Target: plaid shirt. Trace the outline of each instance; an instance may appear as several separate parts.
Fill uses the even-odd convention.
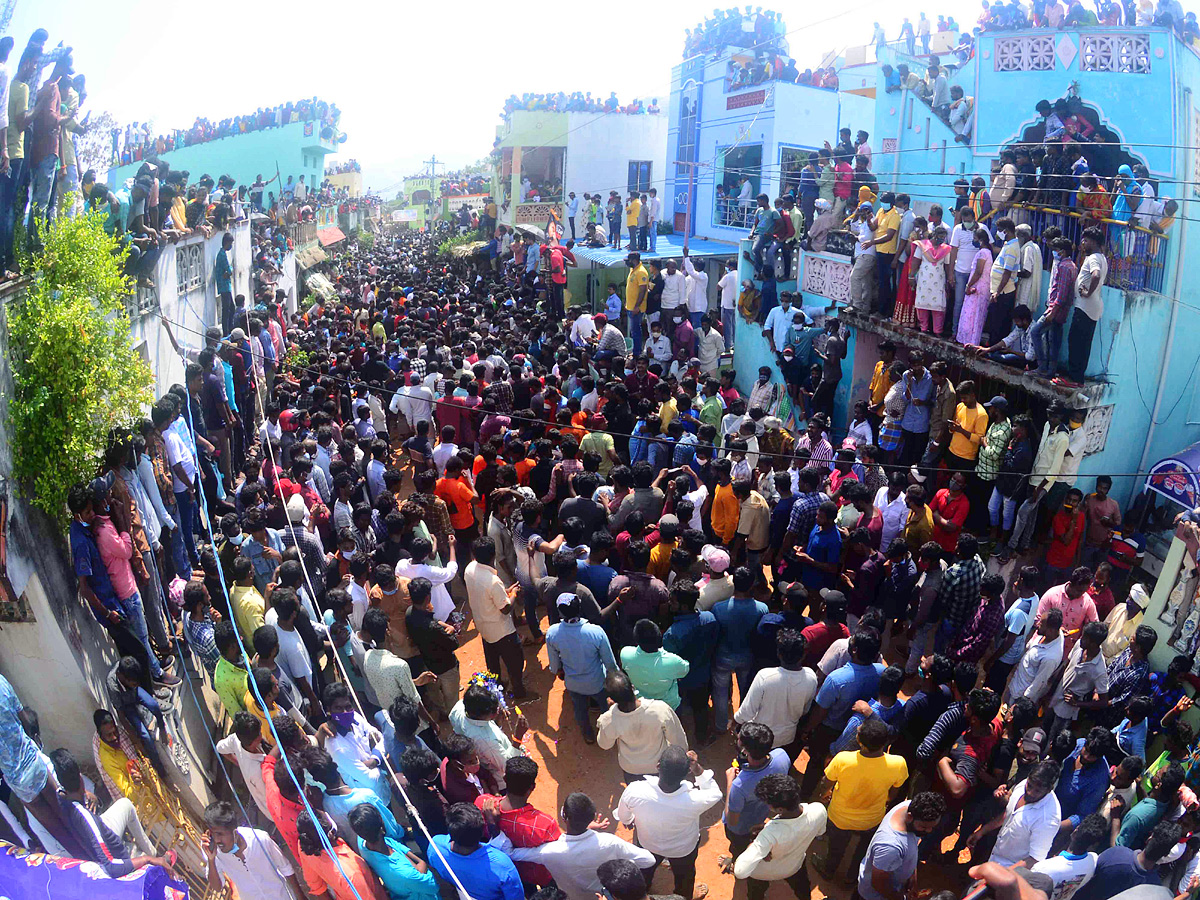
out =
[[[798,493],[789,518],[788,530],[798,535],[800,539],[806,542],[816,522],[817,511],[820,505],[830,499],[828,495],[820,491],[809,493]]]
[[[814,446],[807,432],[795,444],[796,451],[805,450],[810,451],[810,466],[827,470],[833,470],[834,451],[829,441],[824,436]]]
[[[583,471],[582,461],[576,457],[572,459],[563,459],[555,468],[562,473],[562,481],[565,483],[569,481],[571,477]],[[555,474],[551,479],[549,491],[547,496],[549,501],[555,500],[559,479]]]
[[[508,811],[499,810],[496,819],[497,827],[511,842],[515,848],[520,849],[539,846],[557,840],[562,834],[554,818],[527,804],[519,809]],[[540,864],[527,862],[517,862],[517,869],[523,881],[542,886],[550,883],[552,879],[551,872]],[[492,795],[482,795],[475,800],[476,805],[482,809],[485,801],[492,799],[499,801],[500,797]]]
[[[422,379],[427,375],[427,362],[425,358],[416,356],[410,356],[408,360],[411,368],[411,372],[415,373]]]
[[[499,380],[490,384],[483,393],[485,399],[489,397],[494,399],[497,412],[504,414],[512,412],[514,407],[514,395],[513,388],[510,382],[506,380]]]
[[[190,647],[200,658],[211,678],[214,674],[216,665],[220,654],[215,644],[213,623],[208,619],[199,620],[193,619],[188,612],[184,611],[182,621],[184,635]]]
[[[448,546],[448,538],[453,532],[448,508],[443,500],[431,494],[415,494],[410,498],[421,505],[425,511],[424,520],[429,530],[438,541],[438,553],[445,559],[445,551]]]
[[[148,433],[146,448],[146,453],[152,464],[154,475],[164,502],[168,502],[174,495],[173,480],[166,456],[165,442],[158,430],[154,429]]]
[[[983,563],[976,557],[969,560],[958,561],[947,570],[943,576],[936,602],[936,606],[944,620],[957,630],[965,625],[971,612],[979,603],[982,578],[985,571]]]
[[[1005,608],[1001,599],[997,597],[978,606],[970,622],[959,633],[958,638],[951,652],[951,656],[960,661],[977,663],[992,646],[1004,620]]]
[[[1142,691],[1147,682],[1150,672],[1149,664],[1145,659],[1133,660],[1132,648],[1126,648],[1109,663],[1108,668],[1109,687],[1108,696],[1112,708],[1122,708],[1131,697]]]
[[[296,546],[301,555],[302,562],[307,570],[311,573],[319,573],[325,570],[326,562],[323,544],[320,538],[301,526],[282,529],[280,535],[280,541],[284,547]],[[324,595],[326,586],[324,579],[318,577],[313,580],[313,587],[319,597]]]
[[[1007,417],[1003,420],[989,424],[984,439],[986,446],[981,445],[978,453],[976,471],[977,476],[984,481],[994,481],[999,473],[1001,462],[1011,437],[1011,423]]]

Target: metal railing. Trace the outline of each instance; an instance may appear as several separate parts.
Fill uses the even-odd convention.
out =
[[[287,227],[287,233],[289,238],[295,247],[299,247],[317,240],[317,226],[315,222],[302,222],[292,224]]]
[[[1003,216],[1009,217],[1017,224],[1028,224],[1039,243],[1045,260],[1050,260],[1050,248],[1043,242],[1042,235],[1047,227],[1058,226],[1077,250],[1084,230],[1092,226],[1100,227],[1105,233],[1105,255],[1109,264],[1105,285],[1119,289],[1163,293],[1169,240],[1165,234],[1155,232],[1146,227],[1106,218],[1098,218],[1075,211],[1022,203],[994,210],[985,223],[990,225]]]
[[[719,226],[748,229],[753,224],[756,205],[753,201],[739,201],[735,196],[726,198],[719,198],[714,201],[712,225]]]

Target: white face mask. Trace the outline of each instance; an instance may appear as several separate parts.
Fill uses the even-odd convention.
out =
[[[357,548],[346,551],[343,552],[343,557],[348,560],[356,558],[357,552]]]

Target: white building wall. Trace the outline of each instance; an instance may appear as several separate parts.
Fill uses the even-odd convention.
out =
[[[660,199],[664,196],[666,184],[666,152],[668,123],[666,115],[630,115],[617,114],[599,117],[594,114],[572,113],[567,116],[569,130],[566,159],[565,192],[575,192],[577,197],[598,192],[607,197],[609,191],[618,190],[623,197],[627,195],[629,161],[651,160],[651,186],[657,188]]]

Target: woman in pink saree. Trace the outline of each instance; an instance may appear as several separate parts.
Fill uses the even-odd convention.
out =
[[[964,345],[978,344],[982,338],[982,333],[990,297],[990,275],[993,259],[990,243],[990,236],[986,228],[979,226],[974,233],[974,243],[977,251],[967,286],[956,335],[957,342]]]

